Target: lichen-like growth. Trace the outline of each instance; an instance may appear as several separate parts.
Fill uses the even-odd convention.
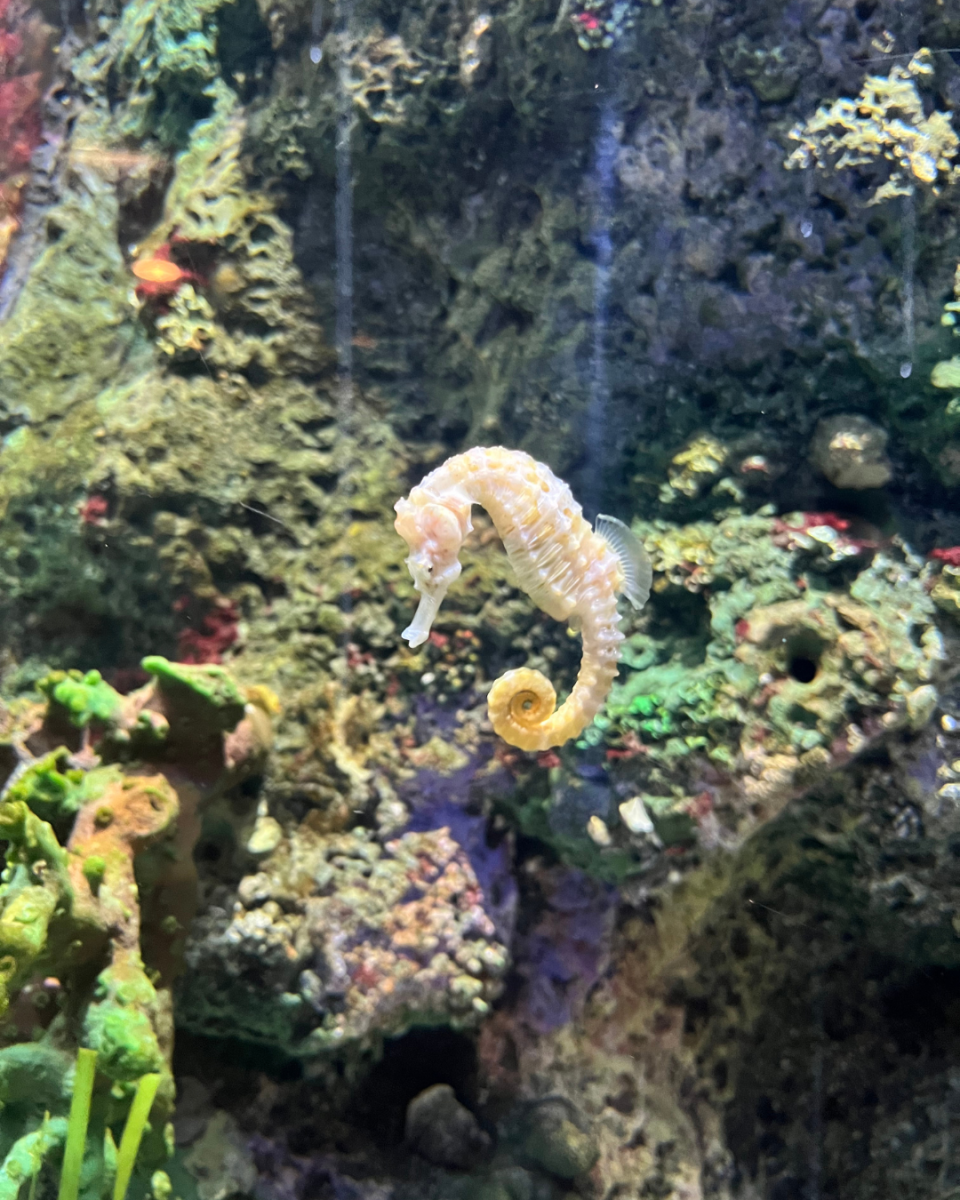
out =
[[[157,333],[157,348],[171,359],[176,360],[203,354],[215,337],[214,310],[204,296],[198,295],[193,286],[188,284],[179,289],[170,305],[169,311],[159,316],[156,323]]]
[[[930,51],[924,48],[918,51],[905,67],[894,65],[887,76],[868,76],[857,98],[842,98],[820,108],[805,124],[794,127],[788,137],[800,143],[786,161],[787,168],[828,167],[835,169],[871,165],[883,160],[893,165],[887,180],[877,187],[867,204],[876,204],[895,196],[914,194],[917,181],[935,191],[960,179],[960,170],[955,162],[960,142],[947,113],[935,110],[927,117],[915,78],[933,74]]]

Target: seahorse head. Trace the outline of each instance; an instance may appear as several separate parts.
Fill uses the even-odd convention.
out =
[[[406,563],[421,598],[414,620],[402,635],[414,648],[426,641],[433,621],[449,586],[460,575],[461,567],[458,557],[464,530],[462,517],[454,508],[432,497],[415,487],[408,498],[397,501],[395,528],[408,545],[410,553]]]

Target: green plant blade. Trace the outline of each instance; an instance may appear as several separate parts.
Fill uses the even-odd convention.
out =
[[[113,1193],[113,1200],[124,1200],[138,1152],[143,1133],[160,1081],[160,1074],[143,1075],[138,1082],[137,1089],[127,1119],[122,1136],[117,1159],[117,1171]]]
[[[82,1047],[78,1052],[65,1148],[62,1166],[58,1200],[77,1200],[90,1110],[91,1099],[96,1070],[97,1051]]]

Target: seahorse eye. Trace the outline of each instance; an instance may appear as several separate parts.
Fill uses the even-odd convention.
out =
[[[421,518],[424,539],[434,547],[440,554],[456,554],[462,541],[459,523],[455,515],[447,507],[437,504],[425,506]]]

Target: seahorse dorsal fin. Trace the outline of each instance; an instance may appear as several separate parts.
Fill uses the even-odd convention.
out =
[[[648,599],[652,580],[652,564],[641,542],[624,523],[615,517],[599,514],[595,524],[595,532],[605,540],[618,557],[624,575],[623,592],[635,609],[641,609]]]

